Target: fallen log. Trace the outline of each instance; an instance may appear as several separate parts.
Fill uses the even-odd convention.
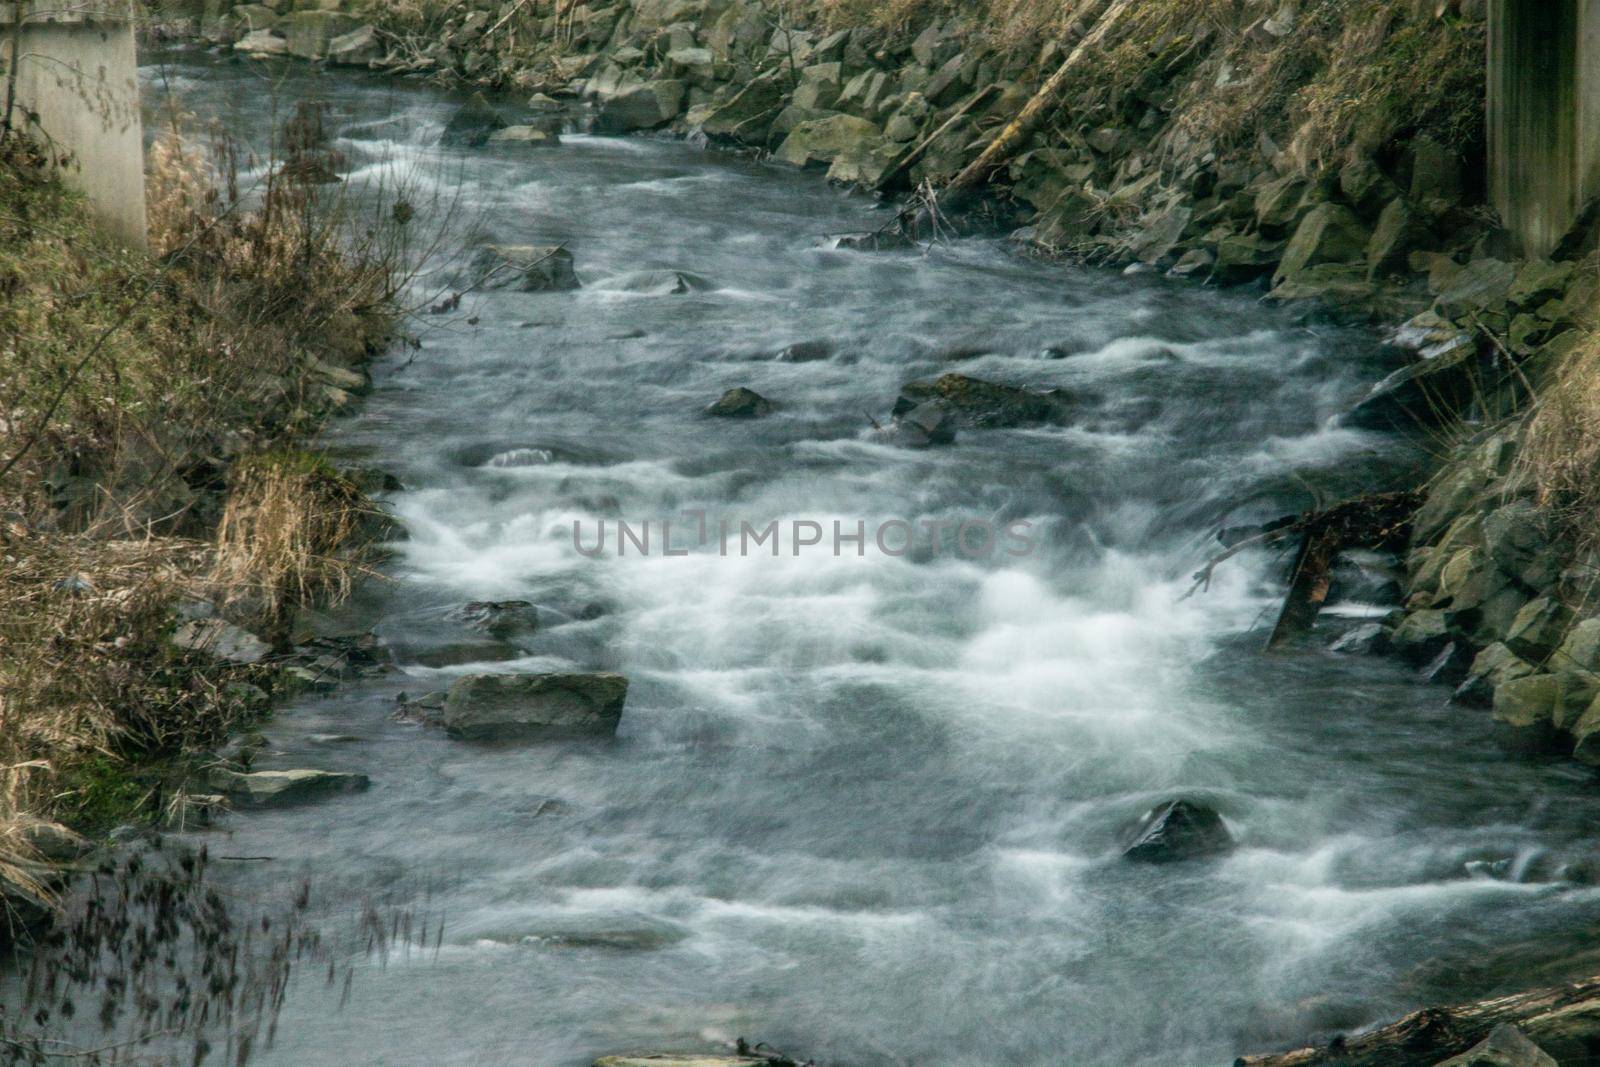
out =
[[[1095,55],[1126,13],[1135,7],[1135,0],[1114,0],[1090,30],[1011,122],[1007,124],[979,156],[952,180],[941,195],[948,202],[954,204],[984,185],[993,172],[1024,147],[1044,118],[1070,76],[1089,58]]]
[[[1235,1060],[1235,1067],[1431,1067],[1473,1048],[1501,1024],[1512,1024],[1559,1063],[1575,1065],[1595,1062],[1600,1048],[1600,975],[1570,984],[1449,1007],[1427,1008],[1410,1014],[1393,1023],[1354,1036],[1338,1038],[1327,1045],[1273,1054],[1244,1056]]]

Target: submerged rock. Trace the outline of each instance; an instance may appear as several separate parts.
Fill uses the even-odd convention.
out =
[[[315,801],[331,796],[367,790],[370,785],[369,777],[361,774],[308,769],[247,772],[215,771],[210,781],[236,806],[247,808],[279,808]]]
[[[1127,859],[1139,862],[1156,863],[1174,862],[1220,854],[1234,847],[1234,841],[1218,813],[1209,807],[1183,799],[1163,803],[1146,814],[1141,821],[1123,855]]]
[[[1065,421],[1073,398],[1056,390],[1040,392],[952,373],[932,380],[913,381],[903,386],[893,414],[898,418],[931,401],[939,401],[952,421],[973,428],[1003,428]]]
[[[823,361],[831,358],[835,351],[834,345],[829,341],[818,339],[799,342],[787,346],[778,353],[776,358],[778,362],[797,363]]]
[[[546,127],[535,125],[512,125],[494,132],[489,139],[490,143],[516,144],[531,147],[558,147],[561,143],[559,133]]]
[[[619,724],[629,684],[625,676],[613,673],[554,673],[550,674],[470,675],[456,680],[438,709],[421,709],[427,722],[443,727],[451,738],[474,741],[540,740],[580,736],[613,736]]]
[[[773,412],[776,408],[771,401],[750,389],[743,387],[737,387],[727,391],[716,401],[706,408],[705,414],[715,417],[728,418],[751,418],[763,416]]]
[[[773,1061],[766,1057],[709,1055],[653,1054],[605,1056],[594,1061],[594,1067],[772,1067]]]
[[[448,617],[453,621],[458,621],[496,638],[504,638],[520,633],[531,633],[538,629],[539,617],[536,607],[531,602],[522,600],[478,601],[470,602],[451,612]]]
[[[561,246],[505,245],[486,245],[476,255],[470,267],[474,276],[483,279],[479,284],[481,288],[505,288],[514,286],[522,292],[569,291],[582,287],[574,269],[574,258],[571,252]]]
[[[716,287],[709,279],[688,271],[669,269],[657,269],[629,273],[610,280],[606,284],[607,288],[617,291],[638,293],[650,295],[686,295],[692,292],[708,291]]]
[[[931,400],[918,405],[896,416],[890,425],[880,431],[881,436],[890,443],[912,448],[923,448],[953,443],[956,437],[955,422],[945,404],[939,400]]]

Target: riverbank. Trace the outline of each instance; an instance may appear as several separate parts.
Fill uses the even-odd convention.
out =
[[[214,751],[288,693],[323,681],[338,650],[311,648],[294,627],[298,607],[340,596],[364,565],[363,544],[380,520],[357,483],[304,449],[313,436],[366,386],[365,364],[392,337],[398,265],[375,241],[351,245],[335,204],[282,168],[241,194],[237,175],[217,175],[201,153],[168,136],[152,149],[152,253],[127,250],[96,227],[83,201],[60,185],[31,146],[17,138],[0,147],[0,375],[9,385],[0,419],[0,591],[7,607],[0,631],[0,885],[5,915],[0,944],[9,949],[51,902],[59,869],[70,869],[116,827],[193,825],[237,792]]]
[[[1600,290],[1594,217],[1583,219],[1548,259],[1518,259],[1484,202],[1484,25],[1482,4],[1148,4],[1000,5],[985,14],[913,3],[861,11],[835,4],[768,7],[746,0],[634,0],[566,6],[414,3],[284,12],[266,5],[211,6],[186,29],[243,56],[289,55],[500,92],[478,107],[474,137],[542,137],[558,98],[586,101],[596,130],[613,133],[667,130],[821,171],[833,182],[912,201],[899,225],[858,239],[875,246],[931,237],[957,217],[941,213],[940,194],[983,168],[963,213],[1009,228],[1019,245],[1040,253],[1262,292],[1267,299],[1386,324],[1409,360],[1344,419],[1348,425],[1424,428],[1445,458],[1412,536],[1405,612],[1348,639],[1345,649],[1399,650],[1433,680],[1458,684],[1461,703],[1490,706],[1527,741],[1568,747],[1586,761],[1600,718],[1600,655],[1584,563],[1594,528],[1584,463],[1571,461],[1572,439],[1592,424],[1593,319]],[[1049,117],[988,166],[982,162],[1048,83]],[[1509,524],[1517,549],[1496,532]]]

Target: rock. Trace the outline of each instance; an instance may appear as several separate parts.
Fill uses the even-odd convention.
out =
[[[1578,623],[1571,630],[1550,660],[1553,670],[1579,670],[1600,673],[1600,618],[1589,618]]]
[[[1371,158],[1361,157],[1345,164],[1340,170],[1338,176],[1340,191],[1346,200],[1364,216],[1370,218],[1398,196],[1398,189]]]
[[[35,858],[50,863],[69,863],[81,859],[93,850],[93,846],[84,838],[65,826],[51,821],[24,818],[12,824],[17,837],[25,850],[24,858]]]
[[[1270,299],[1278,301],[1318,300],[1338,306],[1358,307],[1370,300],[1377,290],[1376,285],[1367,278],[1365,268],[1359,265],[1336,263],[1323,263],[1296,271],[1278,281],[1268,295]]]
[[[1532,1042],[1514,1026],[1503,1023],[1495,1027],[1488,1038],[1465,1053],[1440,1062],[1435,1067],[1559,1067],[1558,1062]]]
[[[1161,804],[1143,817],[1123,854],[1124,858],[1138,862],[1161,863],[1181,861],[1224,853],[1234,846],[1233,839],[1217,812],[1209,807],[1186,800],[1180,799]]]
[[[374,27],[369,24],[334,38],[327,45],[327,60],[334,65],[366,67],[383,56],[383,50]]]
[[[594,1061],[593,1067],[772,1067],[773,1061],[766,1057],[709,1055],[653,1054],[605,1056]]]
[[[184,651],[203,653],[222,661],[242,665],[257,664],[271,652],[271,646],[256,636],[233,624],[218,618],[193,620],[177,627],[171,639],[173,645]]]
[[[1531,501],[1519,500],[1500,507],[1486,516],[1483,522],[1483,540],[1486,559],[1506,573],[1512,575],[1531,589],[1542,590],[1551,586],[1560,576],[1561,564],[1546,515]]]
[[[456,679],[438,711],[423,710],[427,721],[443,727],[452,739],[475,741],[513,741],[613,735],[619,724],[628,688],[628,678],[615,673],[471,675]]]
[[[717,82],[717,73],[715,57],[710,49],[701,47],[686,47],[670,49],[665,58],[666,64],[674,74],[681,77],[693,85],[703,87],[710,87]]]
[[[229,801],[238,807],[262,809],[287,807],[319,800],[331,796],[363,791],[370,786],[369,778],[362,774],[305,769],[247,772],[215,771],[211,777],[212,785],[226,795]]]
[[[1504,638],[1505,644],[1521,657],[1536,662],[1543,662],[1565,637],[1573,615],[1572,610],[1553,598],[1547,596],[1532,600],[1521,608]]]
[[[710,280],[688,271],[664,269],[635,272],[612,279],[607,284],[608,288],[620,291],[659,296],[668,295],[686,295],[692,292],[708,291],[716,287]]]
[[[842,156],[864,156],[877,147],[881,134],[877,126],[867,120],[851,115],[838,114],[828,117],[801,122],[787,136],[773,156],[780,161],[801,168],[832,163]]]
[[[714,109],[702,122],[700,128],[710,138],[749,144],[764,144],[774,119],[784,106],[785,92],[783,85],[775,77],[759,77],[750,81],[726,103]]]
[[[1231,234],[1218,242],[1212,278],[1220,284],[1227,285],[1243,284],[1266,275],[1278,261],[1285,242],[1268,239],[1260,234]]]
[[[333,10],[299,10],[284,16],[278,26],[286,38],[289,54],[306,59],[320,59],[328,56],[332,41],[355,31],[360,23],[353,15]]]
[[[781,350],[776,356],[777,362],[800,363],[823,361],[831,358],[835,352],[835,346],[827,340],[817,339],[794,343]]]
[[[842,65],[837,62],[813,64],[800,71],[800,80],[791,97],[793,106],[811,110],[832,110],[839,96],[842,77]]]
[[[750,389],[743,387],[736,387],[725,392],[720,398],[705,409],[705,415],[724,418],[752,418],[767,415],[773,412],[775,408],[771,401]]]
[[[1305,179],[1297,175],[1291,175],[1273,181],[1260,189],[1255,198],[1254,212],[1258,225],[1269,230],[1284,230],[1294,228],[1306,212],[1302,206],[1308,190],[1308,184]]]
[[[485,245],[473,258],[471,269],[481,288],[514,288],[524,292],[571,291],[582,287],[574,271],[574,257],[570,251],[559,246]]]
[[[559,134],[545,127],[534,125],[512,125],[496,131],[489,138],[489,143],[509,143],[535,147],[557,147],[562,143]]]
[[[1433,659],[1451,641],[1446,613],[1438,610],[1423,610],[1409,613],[1394,630],[1391,640],[1396,652],[1415,662],[1424,663]]]
[[[1412,175],[1409,193],[1412,201],[1425,206],[1436,214],[1461,201],[1465,166],[1458,152],[1427,137],[1418,137],[1412,144]]]
[[[896,416],[889,427],[882,431],[882,437],[889,443],[914,448],[923,448],[953,443],[956,436],[956,422],[945,402],[935,399],[919,404]]]
[[[656,129],[669,123],[682,112],[687,89],[683,80],[663,79],[643,83],[624,90],[602,101],[596,117],[595,128],[599,133],[617,134]]]
[[[451,612],[448,617],[452,621],[457,621],[497,639],[502,639],[515,635],[535,632],[539,625],[539,616],[536,608],[531,602],[523,600],[479,601],[470,602]]]
[[[1359,655],[1382,654],[1389,650],[1390,631],[1380,623],[1372,622],[1362,624],[1343,634],[1329,646],[1332,652],[1349,655]]]
[[[446,124],[439,143],[444,146],[473,148],[485,145],[493,134],[509,125],[483,93],[476,93],[467,103],[460,107]]]
[[[237,51],[259,57],[287,55],[289,48],[287,40],[270,30],[264,29],[248,33],[232,46]]]
[[[1366,248],[1368,276],[1374,279],[1404,272],[1408,267],[1410,254],[1419,247],[1431,241],[1431,236],[1424,223],[1403,200],[1397,198],[1389,203],[1380,214]]]
[[[1341,205],[1324,203],[1311,210],[1299,225],[1284,251],[1279,267],[1274,276],[1274,284],[1281,283],[1284,279],[1310,267],[1325,263],[1351,263],[1364,260],[1370,235],[1365,226],[1353,212]]]
[[[903,386],[893,414],[899,417],[930,401],[939,400],[954,422],[972,428],[1003,428],[1065,421],[1070,413],[1073,398],[1056,390],[1040,392],[951,373],[930,381],[913,381]]]
[[[1474,657],[1466,645],[1460,642],[1451,641],[1420,672],[1421,679],[1427,684],[1442,684],[1454,687],[1459,686],[1468,674]]]
[[[1537,307],[1551,300],[1559,300],[1565,295],[1575,270],[1575,265],[1571,262],[1556,263],[1549,260],[1531,260],[1521,266],[1508,293],[1508,299],[1514,304],[1525,307]]]
[[[1214,254],[1207,250],[1196,248],[1185,252],[1168,272],[1170,276],[1182,278],[1197,277],[1211,271],[1216,262]]]
[[[1461,269],[1441,290],[1435,303],[1435,309],[1447,319],[1460,320],[1472,315],[1487,312],[1502,312],[1506,309],[1509,292],[1517,277],[1517,269],[1514,264],[1494,259],[1479,259],[1471,262]]]
[[[1477,353],[1475,344],[1468,344],[1436,358],[1418,360],[1394,372],[1375,385],[1340,421],[1345,425],[1362,428],[1414,430],[1420,426],[1435,426],[1452,418],[1458,403],[1469,401],[1476,387]]]
[[[1498,721],[1519,729],[1535,729],[1553,726],[1557,704],[1561,695],[1560,683],[1554,674],[1534,674],[1524,677],[1509,679],[1495,689],[1493,699],[1494,717]]]

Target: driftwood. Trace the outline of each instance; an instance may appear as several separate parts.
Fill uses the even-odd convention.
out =
[[[1321,510],[1311,510],[1291,521],[1277,523],[1231,547],[1209,561],[1195,576],[1196,583],[1189,595],[1207,586],[1217,565],[1251,547],[1273,544],[1298,535],[1300,541],[1284,604],[1266,646],[1269,650],[1311,627],[1326,600],[1330,587],[1332,567],[1341,551],[1357,547],[1379,548],[1399,544],[1409,533],[1412,516],[1422,501],[1422,493],[1412,491],[1362,495]]]
[[[1124,15],[1136,6],[1135,0],[1114,0],[1090,30],[1011,122],[1006,125],[977,158],[957,175],[946,188],[944,196],[957,202],[984,185],[992,174],[1023,148],[1041,123],[1070,76],[1088,59],[1099,52],[1106,39],[1116,27]]]
[[[1365,1033],[1335,1040],[1327,1046],[1301,1049],[1276,1054],[1245,1056],[1234,1061],[1237,1067],[1432,1067],[1479,1044],[1499,1024],[1513,1024],[1559,1063],[1573,1067],[1600,1061],[1600,975],[1567,985],[1449,1007],[1419,1010],[1393,1023]]]

